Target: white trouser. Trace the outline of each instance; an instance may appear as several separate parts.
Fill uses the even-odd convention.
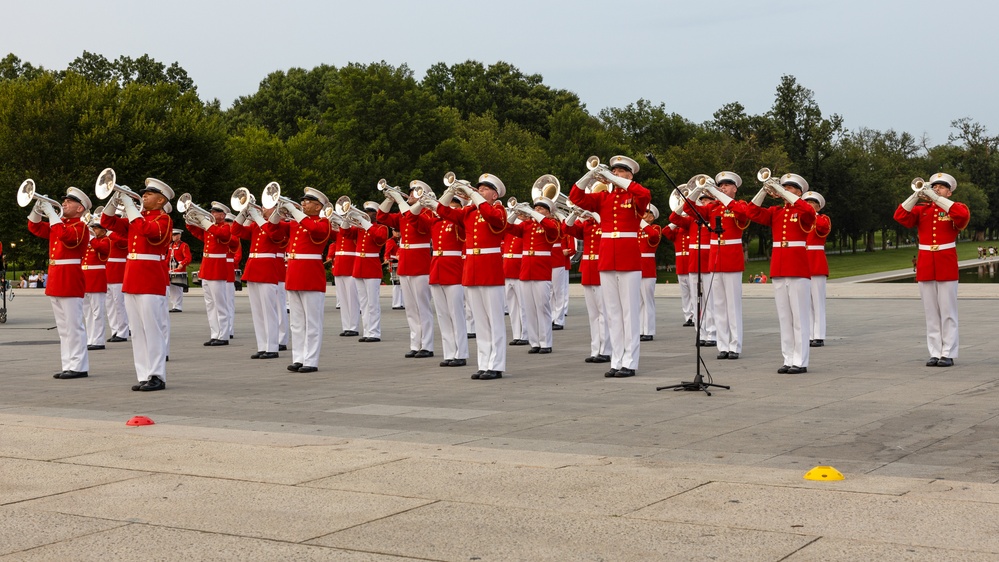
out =
[[[611,346],[611,368],[618,369],[625,368],[638,369],[640,354],[640,312],[641,271],[600,271],[601,290],[604,296],[604,300]]]
[[[156,376],[165,382],[165,368],[169,331],[163,329],[169,325],[167,296],[163,295],[145,294],[131,294],[125,293],[125,304],[128,316],[131,320],[133,360],[136,371],[137,380],[141,382],[149,380],[151,376]]]
[[[224,280],[203,280],[202,284],[211,339],[229,340],[228,325],[228,309],[226,301],[226,285],[232,285]]]
[[[169,309],[183,310],[183,287],[171,284],[172,285],[168,285]]]
[[[531,347],[552,347],[552,281],[521,280],[526,317],[525,319],[527,339]]]
[[[512,339],[517,340],[525,339],[524,324],[526,314],[526,310],[522,293],[523,291],[522,283],[519,279],[507,278],[505,281],[505,305],[506,309],[509,314],[511,329]]]
[[[279,314],[278,341],[279,345],[287,346],[289,339],[289,311],[288,297],[285,288],[285,282],[282,281],[277,283],[277,295],[276,299],[279,304]]]
[[[477,327],[476,337],[477,357],[478,370],[506,371],[506,336],[503,310],[504,288],[501,284],[495,286],[473,286],[465,287],[467,300]]]
[[[808,367],[811,318],[810,320],[811,303],[810,282],[808,278],[796,277],[777,277],[772,279],[780,327],[781,348],[784,364],[789,366]]]
[[[436,285],[429,285],[432,292],[436,314],[440,328],[444,359],[468,359],[468,341],[465,327],[464,306],[464,288],[461,284],[445,285]]]
[[[280,292],[277,284],[253,282],[247,282],[247,288],[249,297],[251,314],[257,346],[257,351],[270,352],[277,352],[279,341],[280,317],[285,313],[284,300],[280,298]]]
[[[349,276],[336,276],[334,279],[336,288],[336,292],[340,308],[341,325],[343,331],[358,331],[360,314],[360,306],[358,300],[358,291],[353,277]]]
[[[392,284],[391,299],[393,309],[399,308],[401,307],[405,308],[406,304],[405,296],[405,292],[402,288],[401,283],[401,277],[399,284]]]
[[[655,335],[656,331],[656,313],[655,298],[656,278],[647,278],[643,277],[641,280],[640,303],[640,335]]]
[[[684,321],[693,320],[695,311],[695,304],[691,288],[689,275],[683,274],[677,276],[680,290],[681,306]]]
[[[362,337],[369,337],[380,338],[380,303],[379,301],[381,278],[354,278],[363,329]]]
[[[106,297],[106,293],[89,292],[84,295],[83,301],[84,305],[84,322],[87,335],[87,345],[105,345],[106,334],[105,327],[105,320],[106,312],[105,308]]]
[[[701,273],[702,284],[701,312],[699,340],[713,341],[717,339],[717,335],[714,315],[711,301],[713,297],[711,289],[711,273]],[[690,288],[696,312],[697,286],[697,273],[688,274]]]
[[[556,267],[552,269],[552,282],[551,297],[552,319],[555,324],[564,325],[568,302],[569,279],[568,272],[565,267]]]
[[[113,284],[108,283],[108,299],[107,304],[108,320],[112,335],[124,338],[129,338],[129,323],[121,283]]]
[[[431,294],[429,282],[429,274],[414,276],[400,276],[400,284],[406,309],[406,317],[410,332],[410,350],[434,351],[434,313],[431,306]]]
[[[602,290],[600,285],[584,285],[583,288],[590,329],[591,349],[591,356],[604,355],[610,355],[610,348],[608,327]]]
[[[741,353],[743,336],[742,315],[742,280],[743,272],[716,272],[713,274],[711,303],[713,308],[713,316],[717,330],[717,348],[719,352],[730,352]]]
[[[957,359],[959,350],[958,323],[958,281],[927,281],[918,283],[926,320],[927,346],[931,357]]]
[[[87,333],[84,323],[84,299],[79,297],[49,297],[51,304],[60,340],[60,347],[62,371],[70,370],[81,372],[89,372],[89,361],[87,347]]]
[[[290,325],[292,348],[292,361],[308,367],[318,367],[323,336],[324,302],[325,293],[318,291],[287,291],[290,308]]]
[[[161,325],[160,327],[161,333],[165,335],[164,349],[165,361],[169,359],[171,334],[170,324],[169,305],[169,295],[165,295],[161,302],[165,308],[162,315],[158,317]]]
[[[475,319],[472,312],[472,308],[469,302],[468,297],[468,291],[466,288],[465,293],[465,297],[466,297],[464,305],[465,312],[466,326],[467,333],[471,334],[475,334]]]
[[[235,285],[231,282],[226,282],[226,289],[225,293],[227,310],[226,323],[226,328],[223,329],[223,334],[230,337],[234,336],[235,301]]]
[[[811,338],[824,340],[826,336],[826,288],[827,276],[821,275],[813,275],[810,282],[812,323],[811,326]]]

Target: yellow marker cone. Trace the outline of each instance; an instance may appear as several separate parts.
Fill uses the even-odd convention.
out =
[[[804,479],[808,480],[823,481],[842,480],[846,477],[832,466],[816,466],[804,474]]]

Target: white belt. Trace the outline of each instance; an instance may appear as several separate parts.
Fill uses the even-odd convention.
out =
[[[688,256],[689,254],[690,253],[686,252],[680,251],[682,252],[677,252],[676,251],[675,256],[680,257],[684,256]]]
[[[277,258],[278,256],[277,254],[273,253],[250,253],[248,258]]]
[[[654,253],[641,253],[641,257],[644,258],[655,258],[656,254]]]
[[[376,252],[372,253],[364,252],[358,252],[356,256],[356,257],[361,258],[378,258],[380,257],[378,253]]]
[[[431,243],[424,243],[410,244],[406,244],[401,244],[399,249],[426,249],[431,248]]]
[[[806,250],[815,251],[824,251],[825,247],[824,245],[808,245],[810,246],[806,246]]]
[[[709,249],[710,245],[701,244],[700,246],[696,244],[691,244],[687,246],[689,250],[694,250]]]
[[[526,250],[521,252],[521,256],[550,256],[552,255],[550,251],[542,251]]]
[[[84,264],[81,269],[88,270],[102,270],[106,269],[106,265],[90,265]]]
[[[434,256],[459,257],[462,255],[461,251],[455,250],[447,251],[449,250],[438,250],[433,253]]]
[[[584,254],[581,259],[584,260],[596,260],[600,257],[596,254]]]
[[[956,247],[956,242],[947,243],[936,245],[929,245],[919,244],[918,247],[919,250],[932,251],[936,251],[943,250],[952,249]]]
[[[710,245],[742,245],[742,241],[741,237],[736,239],[715,239],[710,241]]]
[[[601,235],[602,238],[637,238],[638,234],[637,232],[629,232],[612,231],[608,232],[603,232]]]
[[[806,242],[802,241],[773,241],[773,248],[794,247],[806,247]]]
[[[107,262],[112,263],[125,263],[127,259],[123,258],[108,258]]]
[[[467,255],[492,254],[496,254],[501,252],[500,248],[496,247],[490,248],[466,248],[465,253]]]
[[[227,263],[235,263],[235,262],[234,258],[226,258]]]
[[[285,256],[285,254],[280,252],[275,254],[275,257],[280,258],[284,258]]]
[[[227,258],[227,254],[215,254],[205,253],[207,254],[203,254],[203,258],[210,258],[225,259]]]
[[[339,251],[338,251],[334,253],[336,254],[334,255],[341,256],[352,256],[356,257],[358,254],[357,252]]]
[[[76,265],[81,264],[81,259],[54,259],[49,261],[49,265]]]
[[[319,254],[304,254],[291,252],[287,254],[289,259],[308,260],[321,260],[323,255]]]
[[[127,257],[132,260],[153,261],[163,261],[166,257],[155,254],[149,254],[129,253]]]

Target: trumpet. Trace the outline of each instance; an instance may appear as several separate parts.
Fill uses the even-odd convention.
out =
[[[127,186],[121,186],[116,183],[116,172],[111,168],[105,168],[98,176],[95,187],[95,192],[98,198],[104,200],[116,192],[136,200],[141,209],[141,205],[142,197]]]
[[[335,206],[331,204],[326,204],[321,211],[321,215],[330,221],[334,230],[338,230],[343,224],[343,220],[340,215],[337,214]]]
[[[263,209],[256,202],[255,196],[245,187],[238,187],[232,194],[230,201],[232,209],[239,212],[249,208],[253,208],[262,213]]]
[[[203,217],[215,224],[215,216],[209,211],[204,209],[193,202],[192,197],[189,193],[184,193],[178,199],[177,208],[184,218],[186,223],[191,224],[200,224],[199,218]]]
[[[508,222],[512,217],[516,216],[526,220],[530,217],[526,213],[531,207],[527,202],[519,202],[515,197],[511,196],[507,201],[506,205],[508,210],[507,212]]]
[[[917,177],[912,180],[911,185],[911,190],[918,194],[919,199],[926,201],[930,200],[929,196],[926,193],[927,190],[931,190],[932,188],[926,184],[925,179],[924,181],[921,177]]]
[[[593,219],[599,221],[597,218],[598,216],[591,212],[584,209],[568,201],[567,204],[568,214],[572,215],[573,214],[580,218],[585,219]]]
[[[469,189],[474,189],[471,184],[471,183],[466,180],[456,178],[456,175],[450,171],[444,175],[443,182],[446,187],[453,190],[455,196],[467,202],[470,198],[465,194],[463,189],[459,189],[462,187]]]
[[[45,202],[53,206],[60,218],[62,217],[63,211],[61,203],[44,195],[37,194],[35,182],[30,178],[23,181],[18,190],[17,199],[19,206],[23,207],[27,206],[36,200]]]
[[[587,169],[591,172],[597,173],[601,171],[608,171],[611,169],[605,164],[601,164],[599,159],[600,158],[594,155],[587,158],[586,163]]]
[[[775,186],[779,186],[779,179],[774,176],[769,168],[764,167],[759,170],[757,176],[759,181],[763,182],[763,188],[772,198],[783,199]]]
[[[403,197],[403,199],[407,198],[408,196],[402,192],[400,187],[396,186],[390,186],[384,178],[378,180],[376,187],[378,191],[383,192],[387,197],[389,192],[393,192],[397,193]]]
[[[436,200],[437,198],[432,189],[425,183],[419,180],[413,180],[410,184],[411,193],[414,198],[419,199],[423,199],[425,195],[429,199]]]
[[[333,212],[341,218],[341,226],[353,226],[360,227],[362,218],[366,220],[369,215],[353,206],[349,197],[345,195],[338,198],[333,208]]]

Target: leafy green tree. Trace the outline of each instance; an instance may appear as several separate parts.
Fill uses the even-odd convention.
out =
[[[262,80],[258,89],[254,94],[238,98],[231,109],[225,113],[231,131],[237,131],[243,126],[251,125],[263,127],[279,138],[286,140],[320,122],[322,115],[328,108],[328,99],[323,95],[329,84],[337,80],[339,70],[329,65],[321,65],[309,70],[294,67],[286,71],[274,71]]]

